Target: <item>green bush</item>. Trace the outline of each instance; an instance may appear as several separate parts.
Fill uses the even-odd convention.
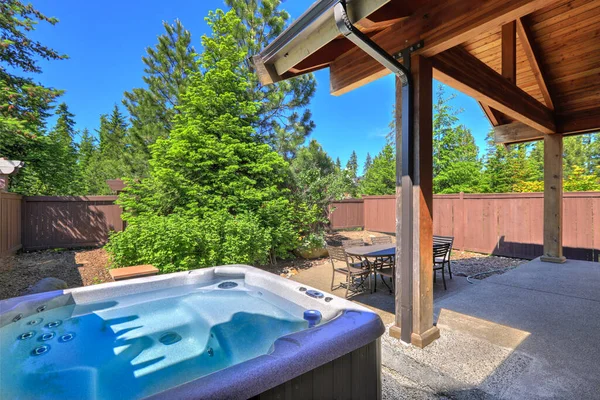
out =
[[[202,219],[176,214],[166,216],[148,215],[131,219],[125,231],[113,234],[105,249],[110,253],[113,266],[117,267],[144,264],[151,264],[158,267],[162,274],[224,264],[263,264],[268,262],[274,238],[272,233],[276,230],[263,224],[259,216],[247,213],[234,216],[223,211],[212,213]],[[287,247],[293,249],[298,242],[291,242]],[[278,246],[280,250],[286,246]],[[277,236],[282,236],[279,230]]]

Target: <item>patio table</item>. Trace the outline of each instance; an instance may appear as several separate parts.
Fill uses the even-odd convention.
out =
[[[370,259],[387,258],[392,258],[393,262],[395,262],[395,255],[396,249],[395,244],[380,244],[376,245],[360,246],[346,248],[345,250],[348,255],[355,257],[366,263],[371,273],[374,273],[374,288],[371,288],[371,292],[376,292],[376,277],[375,264],[370,261]]]
[[[376,277],[375,264],[370,261],[370,259],[387,258],[392,258],[392,262],[395,262],[396,247],[395,244],[380,244],[376,245],[372,245],[351,247],[345,249],[347,254],[366,262],[368,268],[374,275],[374,279],[375,283],[372,292],[376,292]],[[443,246],[443,244],[438,244],[434,243],[433,248]]]

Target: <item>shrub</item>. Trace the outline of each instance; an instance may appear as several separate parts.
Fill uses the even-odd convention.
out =
[[[112,235],[106,247],[111,256],[111,263],[116,267],[143,264],[153,264],[163,273],[173,272],[225,264],[262,264],[268,261],[273,240],[272,228],[264,226],[258,216],[249,213],[233,216],[223,211],[212,213],[202,219],[176,214],[166,216],[146,215],[136,218],[131,218],[126,230]]]

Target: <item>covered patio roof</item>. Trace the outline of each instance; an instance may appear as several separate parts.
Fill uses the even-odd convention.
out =
[[[347,0],[348,15],[359,29],[390,54],[396,55],[404,48],[423,39],[425,47],[415,52],[432,59],[433,77],[473,97],[479,101],[491,124],[496,127],[497,143],[510,143],[540,139],[546,134],[558,133],[569,134],[600,130],[600,2],[596,0],[498,0],[494,1],[460,0]],[[333,7],[339,0],[321,0],[316,2],[278,38],[254,58],[261,81],[266,84],[325,68],[330,68],[330,90],[333,95],[340,95],[390,73],[339,33],[333,17]]]
[[[544,254],[540,259],[545,262],[564,263],[562,240],[563,152],[563,136],[600,130],[600,0],[319,0],[253,60],[262,84],[269,84],[323,68],[330,68],[330,93],[340,95],[392,72],[396,73],[396,237],[396,321],[389,334],[422,348],[439,337],[439,329],[433,324],[432,263],[433,257],[432,78],[436,78],[476,99],[495,128],[495,142],[505,144],[544,139]]]

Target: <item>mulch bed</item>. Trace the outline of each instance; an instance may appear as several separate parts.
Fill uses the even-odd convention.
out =
[[[84,286],[113,281],[107,270],[108,260],[107,253],[102,249],[89,249],[85,250],[49,250],[19,254],[0,260],[0,300],[25,294],[29,288],[43,278],[52,277],[60,279],[66,282],[69,288]]]

